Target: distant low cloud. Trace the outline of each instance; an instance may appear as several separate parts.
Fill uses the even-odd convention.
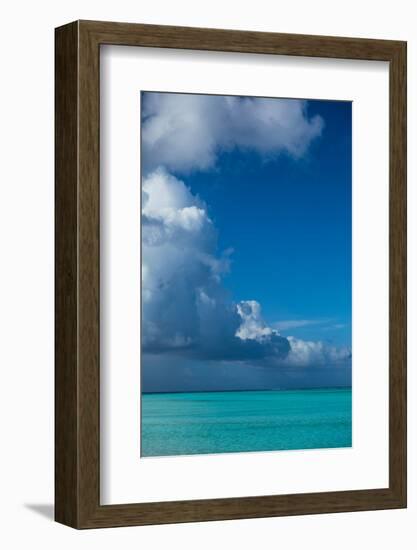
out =
[[[319,116],[308,117],[306,107],[307,103],[302,100],[293,100],[226,96],[145,92],[143,96],[142,115],[142,160],[144,172],[148,173],[159,166],[163,166],[169,171],[185,173],[195,170],[205,170],[213,168],[220,152],[229,151],[235,148],[251,150],[266,158],[285,153],[296,158],[303,156],[313,140],[321,134],[324,124],[323,119]]]
[[[331,320],[329,319],[303,319],[305,320],[299,319],[295,319],[291,320],[282,320],[272,324],[276,329],[285,331],[288,330],[300,328],[308,326],[328,324]]]
[[[321,341],[309,341],[297,339],[293,337],[288,337],[291,349],[285,360],[286,364],[298,366],[307,366],[312,365],[317,366],[329,364],[332,365],[345,362],[351,358],[351,350],[347,347],[338,347],[329,345]]]

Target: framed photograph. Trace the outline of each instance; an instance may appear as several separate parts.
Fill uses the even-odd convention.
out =
[[[84,21],[76,21],[56,30],[56,520],[76,529],[401,508],[406,507],[406,42]]]

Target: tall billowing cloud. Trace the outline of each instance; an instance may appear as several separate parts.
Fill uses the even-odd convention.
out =
[[[270,363],[291,365],[322,364],[329,360],[336,362],[347,357],[348,351],[331,348],[320,342],[307,342],[281,336],[277,330],[268,326],[262,317],[260,304],[254,300],[233,303],[222,284],[222,277],[230,268],[229,252],[217,255],[217,233],[204,203],[191,193],[184,183],[160,167],[143,179],[142,190],[142,318],[142,344],[144,352],[154,353],[177,352],[200,359],[246,361],[266,360]]]
[[[190,190],[178,175],[195,170],[208,170],[214,168],[219,154],[234,148],[250,149],[267,158],[284,153],[296,157],[303,156],[313,139],[320,135],[324,124],[320,117],[308,118],[304,101],[259,99],[179,94],[145,93],[143,97],[142,117],[142,346],[145,353],[166,353],[207,360],[252,362],[287,366],[334,363],[349,358],[349,351],[330,347],[320,342],[308,342],[282,336],[277,329],[269,326],[262,317],[261,305],[254,299],[234,303],[223,285],[223,278],[230,268],[230,251],[218,252],[217,231],[208,213],[206,204]]]
[[[265,327],[260,315],[260,305],[253,301],[233,304],[222,285],[222,275],[229,270],[229,254],[217,255],[217,238],[215,229],[203,202],[193,195],[184,183],[160,168],[143,180],[142,219],[142,251],[143,257],[142,278],[142,309],[143,316],[142,343],[144,351],[157,352],[178,351],[203,358],[241,360],[262,358],[267,356],[283,358],[287,356],[290,347],[287,339],[280,336],[277,331]]]
[[[253,150],[266,157],[275,157],[283,152],[295,157],[301,157],[306,151],[312,141],[321,134],[324,122],[320,116],[309,118],[306,111],[306,101],[294,100],[222,96],[166,93],[147,93],[143,95],[142,118],[142,157],[146,173],[161,165],[170,171],[188,172],[192,170],[206,170],[214,167],[219,152],[235,148]]]

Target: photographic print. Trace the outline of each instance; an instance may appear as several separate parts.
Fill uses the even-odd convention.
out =
[[[141,375],[141,457],[336,448],[352,446],[352,353],[351,338],[352,102],[344,101],[231,96],[141,91]]]

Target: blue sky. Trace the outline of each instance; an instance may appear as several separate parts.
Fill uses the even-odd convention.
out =
[[[177,94],[144,93],[142,97],[142,180],[143,272],[142,378],[145,391],[165,391],[225,389],[259,389],[350,384],[351,310],[351,103],[330,101],[270,100]]]

